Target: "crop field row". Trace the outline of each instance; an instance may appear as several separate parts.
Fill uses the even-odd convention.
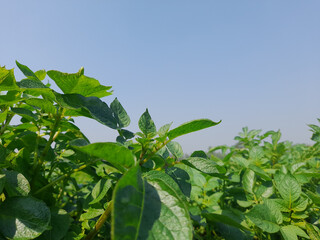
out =
[[[102,85],[96,79],[85,76],[83,67],[76,73],[69,74],[54,70],[33,71],[23,64],[15,62],[26,78],[17,82],[13,69],[0,68],[0,239],[15,239],[19,240],[36,239],[41,240],[140,239],[179,240],[196,239],[243,240],[247,239],[276,240],[320,239],[320,126],[310,125],[314,145],[296,144],[282,140],[280,131],[263,132],[244,128],[235,139],[238,143],[234,146],[216,146],[207,152],[196,151],[186,158],[176,139],[181,136],[221,124],[208,119],[199,119],[186,122],[173,129],[170,123],[157,128],[147,109],[141,116],[138,123],[140,132],[134,133],[129,130],[130,117],[116,97],[109,105],[100,99],[112,95],[111,87]],[[75,124],[73,119],[79,116],[90,118],[118,132],[115,142],[101,142],[91,143]],[[47,80],[54,81],[61,91],[53,90]],[[19,124],[13,125],[11,119],[19,117]]]

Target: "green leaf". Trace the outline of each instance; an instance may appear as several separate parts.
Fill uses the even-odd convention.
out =
[[[30,79],[31,79],[35,80],[40,81],[34,72],[31,70],[26,66],[22,64],[21,64],[17,61],[16,60],[16,64],[23,74]]]
[[[23,117],[30,117],[35,120],[38,120],[38,116],[28,109],[24,108],[11,108],[12,111],[17,114]]]
[[[29,194],[30,190],[30,185],[28,181],[22,174],[15,171],[4,171],[5,176],[6,174],[6,179],[5,188],[7,192],[10,197],[17,196],[26,196]]]
[[[56,107],[48,100],[41,99],[35,98],[28,98],[30,99],[26,99],[25,101],[28,105],[33,106],[39,109],[45,111],[43,112],[55,114],[57,111]]]
[[[253,189],[256,181],[255,176],[255,172],[249,169],[246,169],[246,170],[242,178],[242,183],[243,189],[249,193],[253,194]]]
[[[266,200],[263,204],[260,204],[253,207],[246,215],[253,223],[264,231],[269,233],[273,233],[277,232],[281,229],[280,228],[279,224],[281,224],[283,220],[281,212],[275,206],[272,201],[270,201]]]
[[[158,135],[161,137],[165,137],[167,134],[172,124],[172,123],[168,124],[163,125],[165,126],[160,127],[160,129],[158,131]]]
[[[284,239],[285,240],[298,240],[298,236],[300,236],[304,238],[310,239],[308,235],[300,228],[297,226],[292,225],[288,225],[286,226],[282,226],[280,229],[280,231]]]
[[[170,168],[166,168],[166,174],[173,178],[173,179],[178,185],[180,189],[186,197],[190,198],[191,190],[190,177],[188,173],[184,170],[180,168],[176,167],[172,167]]]
[[[57,102],[58,102],[60,106],[69,109],[79,109],[84,108],[82,109],[86,110],[84,117],[88,115],[102,124],[114,129],[118,129],[117,121],[113,115],[113,112],[106,103],[100,100],[99,98],[95,97],[85,97],[81,95],[77,94],[61,94],[55,93]]]
[[[112,180],[110,179],[106,179],[102,178],[95,186],[92,191],[91,196],[92,194],[93,200],[88,204],[94,204],[98,202],[103,199],[103,197],[107,194],[108,190],[112,187]]]
[[[114,114],[114,116],[117,121],[119,128],[121,128],[129,126],[130,122],[130,119],[125,110],[116,97],[113,102],[110,104],[110,108],[111,108]]]
[[[191,157],[189,158],[181,161],[188,166],[198,170],[198,171],[214,176],[219,176],[220,173],[217,167],[219,166],[212,160],[207,159],[198,157]]]
[[[153,120],[152,120],[150,115],[148,111],[148,109],[146,109],[146,110],[142,115],[139,120],[139,124],[138,122],[139,128],[145,135],[146,136],[150,135],[151,137],[155,136],[157,132],[156,131],[156,127]]]
[[[158,194],[160,198],[161,204],[161,209],[159,218],[153,224],[152,228],[149,232],[149,238],[162,240],[163,239],[188,239],[192,240],[192,232],[193,228],[186,203],[185,195],[181,191],[179,187],[175,181],[165,173],[158,171],[149,171],[145,176],[149,184],[153,186]],[[149,221],[147,216],[149,211],[153,211],[152,205],[151,207],[145,208],[144,214],[142,223],[146,223]]]
[[[82,214],[81,213],[80,220],[80,221],[92,219],[101,215],[104,213],[104,209],[88,208],[90,209],[85,210],[86,212]]]
[[[172,140],[173,139],[180,136],[193,132],[197,131],[210,127],[214,126],[220,123],[222,121],[216,122],[214,122],[208,119],[200,119],[198,120],[194,120],[183,124],[176,128],[175,128],[168,132],[168,138]]]
[[[301,193],[301,187],[297,180],[290,174],[283,174],[279,172],[274,176],[274,178],[276,185],[277,188],[282,198],[289,203],[290,207],[292,203],[293,202],[295,201],[300,197]]]
[[[8,70],[2,67],[0,67],[0,91],[7,91],[14,90],[18,89],[18,87],[16,83],[16,80],[14,74],[14,70],[12,69]]]
[[[176,158],[182,158],[183,156],[183,151],[181,145],[177,142],[172,141],[170,142],[166,145],[168,149],[172,154]]]
[[[315,226],[309,223],[306,223],[306,229],[309,236],[311,240],[320,240],[320,232],[317,232],[316,228],[315,230]]]
[[[76,94],[80,94],[86,97],[97,97],[99,98],[111,95],[112,93],[107,91],[111,89],[111,86],[106,86],[100,85],[99,81],[93,78],[88,77],[84,75],[84,69],[80,67],[80,70],[76,73],[70,74],[57,71],[53,70],[47,72],[47,75],[52,79],[53,79],[60,89],[66,94],[70,94],[74,93]]]
[[[32,197],[14,197],[8,198],[0,205],[0,231],[4,237],[11,239],[18,239],[20,240],[33,239],[37,237],[44,232],[48,228],[51,216],[50,215],[50,210],[45,203],[39,200]]]
[[[143,208],[144,206],[144,199],[145,191],[144,182],[141,176],[141,171],[139,166],[137,166],[132,168],[121,177],[116,186],[113,194],[112,221],[111,235],[112,239],[116,240],[129,239],[138,239],[139,231],[140,227],[145,227],[141,225]]]
[[[20,88],[29,89],[42,89],[42,91],[52,91],[51,89],[44,85],[41,81],[37,80],[28,79],[25,79],[21,80],[21,81],[17,83]]]
[[[72,219],[69,215],[65,210],[61,209],[53,208],[55,209],[51,209],[51,218],[50,225],[51,229],[44,232],[41,236],[36,239],[39,240],[46,240],[50,239],[55,240],[60,240],[64,238],[67,233],[69,229]]]
[[[0,113],[0,123],[2,123],[6,120],[8,111],[6,110]]]
[[[44,70],[39,70],[35,72],[35,74],[40,81],[41,79],[41,81],[45,79],[46,75],[46,71]]]
[[[247,167],[256,173],[256,175],[260,176],[262,178],[267,181],[271,181],[272,180],[271,178],[264,170],[257,166],[251,164]]]
[[[106,143],[95,143],[84,146],[75,146],[73,145],[74,148],[79,150],[80,151],[88,154],[92,156],[106,160],[122,172],[126,171],[130,168],[134,166],[136,162],[135,157],[129,149],[123,146],[116,143],[108,142],[104,142]]]

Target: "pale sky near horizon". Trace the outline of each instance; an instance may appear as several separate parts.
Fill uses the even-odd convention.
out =
[[[131,123],[128,129],[136,133],[140,115],[148,108],[150,113],[158,128],[173,121],[173,128],[187,121],[200,118],[209,118],[215,121],[223,120],[221,124],[177,139],[186,153],[222,144],[231,145],[235,143],[233,139],[244,126],[265,131],[281,129],[282,133],[282,140],[289,140],[295,143],[310,143],[311,134],[307,124],[316,124],[320,114],[319,104],[320,96],[320,1],[316,0],[303,1],[293,0],[276,1],[230,0],[210,0],[194,1],[186,0],[86,1],[82,0],[54,1],[24,1],[12,0],[1,3],[1,17],[0,64],[13,69],[16,60],[28,66],[35,71],[41,69],[49,70],[53,69],[65,72],[77,72],[82,65],[85,69],[85,75],[96,78],[104,85],[113,86],[114,94],[104,99],[108,104],[117,96],[131,118]],[[95,121],[82,118],[75,121],[92,142],[101,141],[115,141],[116,133]],[[18,81],[23,76],[16,70]]]

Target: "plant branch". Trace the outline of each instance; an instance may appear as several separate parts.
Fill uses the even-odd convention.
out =
[[[91,231],[89,233],[84,239],[85,240],[90,240],[94,239],[94,238],[98,232],[101,228],[108,218],[111,212],[112,208],[112,201],[110,201],[106,209],[102,215],[100,217],[96,223],[94,229]]]
[[[64,174],[57,178],[53,181],[48,184],[37,191],[36,190],[35,195],[38,194],[43,191],[59,182],[68,177],[72,174],[76,172],[80,171],[93,164],[99,161],[101,161],[101,159],[96,159],[86,164],[81,165],[80,167],[69,172],[65,174]]]

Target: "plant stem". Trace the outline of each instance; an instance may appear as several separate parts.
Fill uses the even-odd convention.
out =
[[[57,178],[53,181],[48,184],[37,191],[36,190],[35,195],[38,194],[43,191],[59,182],[64,179],[68,177],[72,174],[76,172],[80,171],[89,166],[99,161],[101,161],[101,159],[95,159],[97,160],[93,160],[93,161],[86,164],[81,165],[79,168],[73,170],[68,173],[64,174]]]
[[[95,227],[89,233],[84,239],[85,240],[90,240],[94,239],[95,236],[101,228],[108,218],[111,212],[112,208],[112,201],[110,201],[106,209],[102,215],[100,217],[96,223]]]

